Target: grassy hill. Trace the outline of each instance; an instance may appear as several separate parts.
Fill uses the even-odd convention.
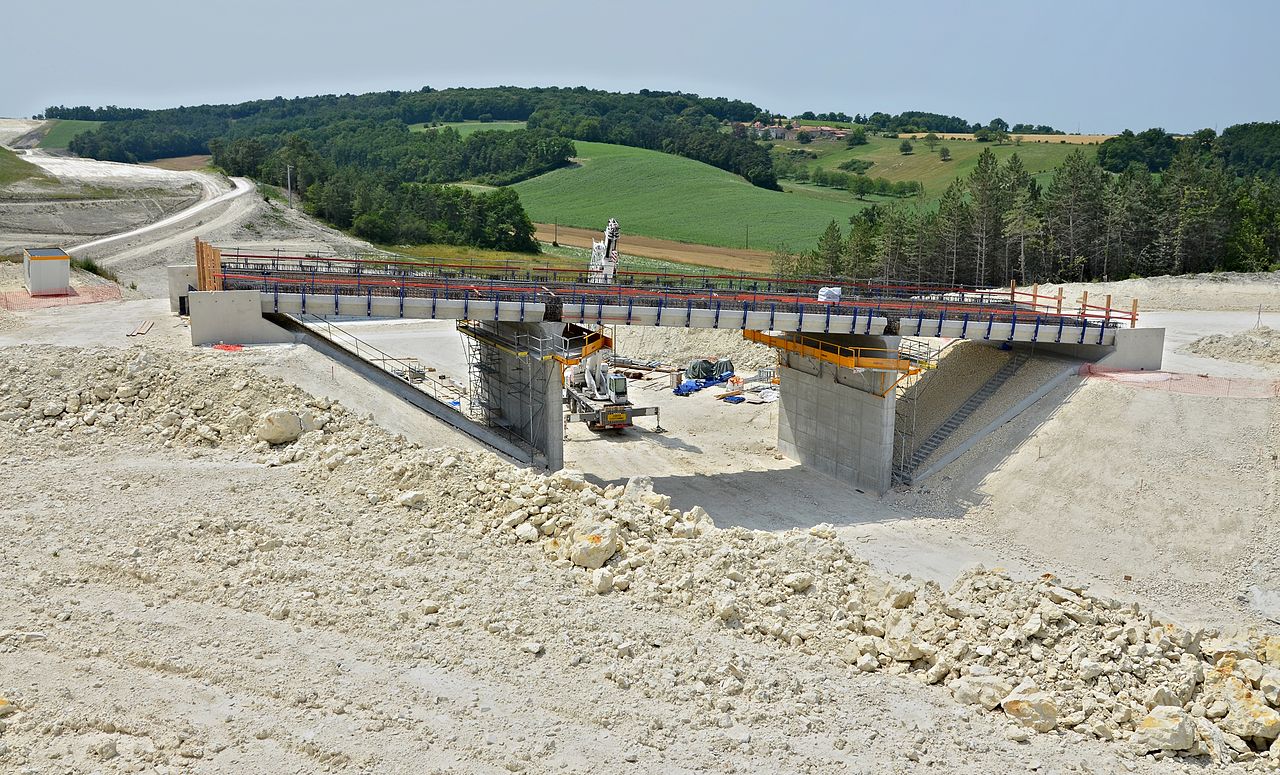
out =
[[[52,180],[52,178],[39,167],[22,159],[14,152],[4,147],[0,147],[0,186],[6,186],[22,180]]]
[[[99,121],[77,120],[61,120],[55,119],[50,122],[52,126],[40,143],[39,147],[49,149],[65,149],[73,138],[80,133],[97,128],[103,122]]]
[[[869,177],[887,179],[891,181],[920,181],[925,187],[925,203],[935,203],[954,178],[967,176],[976,165],[978,157],[984,149],[990,149],[1003,164],[1014,152],[1019,155],[1025,167],[1044,186],[1050,178],[1052,169],[1061,163],[1071,152],[1082,148],[1086,154],[1096,155],[1096,147],[1065,144],[1031,143],[999,145],[959,139],[948,140],[942,143],[951,151],[951,161],[942,162],[936,149],[931,153],[923,141],[913,140],[914,152],[904,156],[899,149],[902,138],[868,137],[868,144],[849,149],[840,141],[816,140],[806,145],[791,141],[773,143],[774,154],[783,154],[788,149],[799,149],[816,154],[819,158],[802,161],[806,165],[837,171],[840,164],[851,159],[860,159],[874,163],[866,172]],[[853,196],[839,190],[784,181],[784,188],[793,188],[799,193],[853,202]]]
[[[832,219],[842,224],[865,203],[837,201],[818,196],[770,191],[753,186],[738,176],[693,160],[659,152],[617,145],[575,141],[579,156],[577,166],[560,169],[514,185],[533,221],[601,229],[610,217],[617,217],[625,233],[733,248],[745,247],[749,227],[751,248],[769,250],[785,245],[792,249],[809,248]]]
[[[478,131],[506,131],[525,128],[525,122],[511,121],[498,121],[488,122],[468,121],[466,122],[457,122],[447,123],[443,125],[453,127],[463,137]],[[409,127],[411,131],[424,131],[431,128],[425,124],[413,124]]]

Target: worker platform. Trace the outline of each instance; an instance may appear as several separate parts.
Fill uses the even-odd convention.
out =
[[[825,278],[785,278],[709,272],[669,273],[619,271],[616,266],[564,267],[405,260],[389,256],[353,258],[276,255],[222,250],[197,240],[195,266],[169,267],[173,309],[190,312],[193,344],[266,342],[274,335],[262,316],[454,320],[463,336],[471,371],[464,410],[473,421],[511,436],[528,454],[525,462],[552,470],[562,466],[564,371],[600,346],[590,329],[613,325],[742,330],[744,337],[779,351],[781,400],[778,442],[783,454],[865,490],[884,493],[894,481],[895,402],[898,389],[930,364],[907,344],[920,338],[981,340],[1006,346],[1029,345],[1093,360],[1105,357],[1117,368],[1159,369],[1164,331],[1138,328],[1137,303],[1114,308],[1110,299],[1068,303],[1063,294],[1041,295],[1038,288],[980,289]]]

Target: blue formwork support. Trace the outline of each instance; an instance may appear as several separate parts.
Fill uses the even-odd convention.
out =
[[[438,289],[433,289],[432,294],[432,299],[431,316],[434,320],[437,316],[437,311]]]
[[[713,323],[713,328],[718,328],[718,323],[720,316],[722,303],[718,301],[716,302],[715,313]]]
[[[942,337],[943,326],[945,319],[945,309],[939,310],[939,317],[936,337]],[[968,318],[968,313],[966,313],[964,320],[964,328],[962,331],[961,338],[965,337],[965,331],[967,330]]]
[[[602,298],[598,299],[597,314],[597,324],[600,325],[602,324],[603,314],[603,302]]]
[[[1100,346],[1103,342],[1103,336],[1106,329],[1105,324],[1100,324],[1098,338],[1098,343]]]
[[[770,308],[770,324],[769,326],[770,330],[774,330],[774,323],[776,315],[776,303],[771,303]]]
[[[300,289],[301,291],[301,314],[306,315],[306,301],[307,297],[306,288],[304,287]]]
[[[858,319],[860,312],[859,308],[854,307],[852,313],[849,334],[855,334]]]
[[[685,326],[686,328],[690,327],[691,323],[692,304],[692,300],[691,298],[687,300],[686,317],[686,321]]]
[[[748,319],[748,307],[749,303],[745,300],[743,303],[743,308],[742,329],[746,330]]]
[[[655,326],[660,326],[664,300],[662,296],[658,296],[658,305],[656,318],[655,322]]]
[[[1055,343],[1060,343],[1065,323],[1065,319],[1060,317],[1058,329],[1055,338]]]
[[[464,319],[470,319],[469,312],[469,290],[464,292]]]
[[[922,332],[923,320],[923,312],[920,312],[917,321],[917,327],[916,336],[920,336]]]
[[[1009,334],[1007,341],[1013,341],[1016,330],[1017,321],[1016,318],[1016,312],[1011,315],[1011,326]]]
[[[366,289],[367,293],[367,317],[372,317],[372,288]]]
[[[274,292],[273,311],[277,313],[279,312],[279,291],[278,282],[273,284]]]
[[[1078,343],[1083,344],[1085,337],[1087,331],[1088,323],[1086,318],[1081,318],[1081,322],[1080,333]]]
[[[626,321],[629,326],[632,321],[633,310],[634,302],[634,298],[629,297],[628,300],[627,316]]]
[[[1033,343],[1038,341],[1038,333],[1041,323],[1041,317],[1037,314],[1033,332],[1031,340]]]
[[[831,310],[831,306],[829,303],[826,307],[826,312],[824,326],[824,333],[829,333],[830,329]]]
[[[335,316],[339,314],[339,296],[338,289],[335,285],[334,292],[334,312]]]
[[[520,299],[519,318],[520,322],[525,322],[525,310],[526,298],[524,294],[521,294]]]
[[[500,300],[496,299],[494,301],[494,310],[493,317],[494,321],[499,321],[500,305]]]
[[[864,330],[864,334],[869,334],[871,327],[874,315],[874,310],[869,310],[865,329]]]
[[[970,321],[969,313],[965,313],[963,318],[962,329],[960,338],[963,339],[967,338],[967,328]],[[941,331],[941,325],[938,330]]]
[[[988,326],[984,336],[984,340],[989,340],[991,335],[994,321],[994,314],[989,314]]]
[[[797,331],[803,331],[804,304],[798,305],[799,313],[797,325]]]

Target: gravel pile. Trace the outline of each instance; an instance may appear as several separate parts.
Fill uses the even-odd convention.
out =
[[[137,519],[134,549],[101,562],[94,573],[139,582],[167,597],[217,603],[303,628],[334,626],[386,641],[388,649],[441,664],[503,670],[522,661],[547,657],[604,665],[595,679],[655,701],[680,704],[681,725],[733,731],[740,722],[820,714],[825,692],[758,661],[692,640],[661,643],[632,634],[638,623],[564,620],[569,590],[631,605],[631,611],[689,618],[710,635],[807,656],[848,675],[904,674],[945,688],[959,703],[1006,717],[1011,742],[1050,732],[1075,740],[1116,741],[1129,754],[1198,758],[1255,769],[1280,765],[1280,638],[1187,629],[1133,603],[1103,597],[1052,576],[1022,583],[997,570],[974,569],[945,591],[933,583],[876,574],[824,525],[782,534],[716,527],[701,508],[679,511],[643,477],[602,489],[571,470],[549,475],[513,467],[490,453],[424,448],[392,436],[340,405],[233,366],[213,354],[187,358],[141,351],[47,349],[9,359],[0,375],[0,445],[28,453],[123,444],[196,456],[220,455],[258,469],[290,468],[305,494],[274,534],[251,514],[206,512],[168,519]],[[3,748],[18,765],[52,731],[38,704],[13,695],[0,701]],[[50,633],[21,626],[0,630],[0,653],[43,649]],[[440,627],[491,639],[492,649],[448,647],[429,636]],[[345,503],[347,524],[317,522],[318,503]],[[443,558],[471,559],[470,540],[486,569],[465,575]],[[656,747],[675,740],[677,729],[657,723],[645,738]],[[910,760],[928,760],[929,740],[903,741]],[[305,709],[332,701],[302,686],[296,702]],[[406,521],[430,539],[398,541],[395,524]],[[508,565],[549,586],[517,585]],[[422,564],[436,569],[419,584],[404,579]],[[62,584],[53,570],[23,581]],[[748,746],[752,736],[736,731],[726,744]],[[100,720],[81,718],[63,723],[103,727]],[[623,713],[604,705],[586,714]],[[185,756],[181,737],[169,753]]]
[[[657,361],[684,368],[694,359],[730,358],[740,373],[753,373],[757,369],[775,366],[777,354],[772,348],[743,339],[739,330],[692,329],[648,326],[619,326],[616,330],[615,348],[618,354],[640,361]]]
[[[1218,359],[1280,365],[1280,331],[1264,326],[1260,326],[1249,330],[1234,334],[1214,334],[1200,338],[1188,345],[1187,349],[1195,354]]]

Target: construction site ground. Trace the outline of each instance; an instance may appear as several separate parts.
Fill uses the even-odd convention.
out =
[[[18,710],[0,715],[0,770],[18,772],[241,771],[481,772],[1201,772],[1207,759],[1139,755],[1127,741],[1110,742],[1073,731],[1031,734],[1008,715],[959,703],[906,668],[858,670],[826,633],[836,600],[793,591],[842,589],[841,568],[855,568],[859,596],[933,579],[946,587],[978,563],[1008,569],[1013,582],[981,574],[982,584],[1031,584],[1045,572],[1196,627],[1280,632],[1279,399],[1234,397],[1218,387],[1280,380],[1280,367],[1202,357],[1185,350],[1198,337],[1280,323],[1280,275],[1144,281],[1152,294],[1143,322],[1167,325],[1166,369],[1215,379],[1203,395],[1077,375],[922,484],[873,498],[776,455],[776,403],[725,405],[712,390],[676,398],[665,375],[632,383],[633,401],[662,408],[663,435],[642,427],[611,436],[570,426],[565,455],[591,485],[610,486],[643,475],[689,519],[698,542],[678,544],[658,517],[637,516],[625,569],[634,584],[601,588],[598,577],[503,528],[493,487],[512,467],[487,456],[477,442],[404,404],[303,345],[271,345],[230,352],[190,348],[182,320],[168,313],[163,266],[190,259],[191,240],[292,251],[349,246],[355,241],[255,195],[234,198],[105,252],[99,260],[139,287],[116,301],[0,312],[0,412],[13,411],[20,394],[48,403],[136,377],[156,399],[89,436],[38,422],[29,433],[0,420],[0,484],[6,494],[0,560],[11,581],[0,587],[0,696]],[[451,324],[342,323],[365,340],[466,382],[461,343]],[[332,417],[333,427],[273,451],[228,431],[199,436],[199,420],[228,429],[275,406]],[[724,595],[736,586],[738,607],[790,622],[787,638],[753,635],[736,626]],[[622,334],[621,354],[647,360],[677,351],[649,332],[629,352]],[[1005,383],[1001,403],[1036,389],[1061,363]],[[420,459],[428,474],[396,486],[395,461]],[[195,420],[179,432],[149,432],[167,412]],[[761,354],[725,340],[717,352],[747,362]],[[1264,770],[1280,757],[1272,753],[1222,767]],[[791,592],[741,591],[786,576]],[[144,319],[156,324],[145,336],[125,337]],[[14,290],[17,274],[5,269],[0,290]],[[696,506],[720,529],[698,527]],[[626,498],[616,486],[599,497]]]

